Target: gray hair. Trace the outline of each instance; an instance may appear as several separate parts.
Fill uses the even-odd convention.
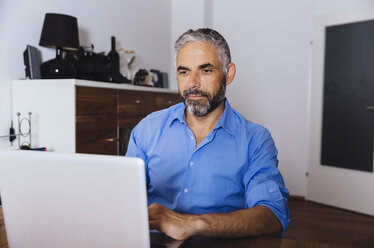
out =
[[[231,58],[230,51],[229,47],[224,37],[215,30],[207,28],[200,28],[202,29],[193,30],[191,29],[187,31],[178,38],[174,46],[176,55],[180,49],[182,49],[185,44],[189,42],[207,42],[212,43],[217,50],[218,56],[222,65],[224,74],[226,74],[228,67],[231,62]]]

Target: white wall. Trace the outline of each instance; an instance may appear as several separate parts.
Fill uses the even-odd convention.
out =
[[[176,81],[175,59],[174,44],[178,37],[189,29],[195,29],[204,26],[205,19],[205,14],[204,10],[205,2],[201,0],[197,0],[181,1],[175,0],[171,2],[171,11],[172,9],[171,18],[171,45],[170,49],[171,53],[170,61],[171,59],[170,78],[170,88],[174,89],[178,88]]]
[[[133,49],[141,59],[142,65],[147,69],[153,68],[168,72],[170,68],[171,6],[171,0],[160,0],[156,1],[146,0],[81,0],[77,1],[71,0],[60,1],[54,0],[0,0],[0,135],[8,134],[11,118],[11,80],[25,77],[24,67],[22,54],[28,44],[35,46],[41,50],[43,62],[55,57],[54,49],[39,47],[39,41],[45,13],[59,13],[71,15],[77,17],[80,37],[80,44],[85,46],[94,43],[96,52],[110,51],[110,36],[116,36],[117,44],[127,49]],[[0,146],[5,146],[10,143],[6,139],[0,139]]]
[[[226,37],[232,51],[232,56],[237,65],[237,76],[235,81],[228,89],[227,95],[234,107],[250,120],[260,123],[270,129],[279,150],[280,169],[285,178],[286,184],[292,195],[306,195],[307,182],[306,177],[308,158],[308,129],[309,105],[310,59],[310,42],[312,35],[312,16],[321,13],[343,11],[374,5],[374,0],[321,0],[317,1],[299,0],[287,0],[283,1],[271,0],[238,0],[234,1],[216,0],[214,2],[212,25]]]

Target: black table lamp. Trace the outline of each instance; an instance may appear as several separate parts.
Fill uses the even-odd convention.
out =
[[[43,79],[70,78],[74,78],[76,75],[76,71],[73,65],[65,60],[62,56],[63,49],[71,50],[75,50],[79,48],[79,39],[77,22],[77,18],[70,16],[61,14],[47,13],[45,16],[43,27],[39,44],[41,46],[56,48],[56,58],[45,62],[41,64],[41,75]]]

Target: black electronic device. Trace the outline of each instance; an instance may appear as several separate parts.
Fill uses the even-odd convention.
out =
[[[26,49],[23,53],[23,54],[25,69],[26,78],[33,79],[41,79],[40,67],[41,61],[40,51],[36,48],[32,46],[28,45],[27,45]]]

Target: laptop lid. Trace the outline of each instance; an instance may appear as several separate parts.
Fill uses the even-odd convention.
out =
[[[81,247],[150,247],[144,163],[141,159],[115,156],[76,154],[64,154],[29,151],[9,151],[2,150],[0,154],[0,194],[2,199],[4,219],[9,247]]]

